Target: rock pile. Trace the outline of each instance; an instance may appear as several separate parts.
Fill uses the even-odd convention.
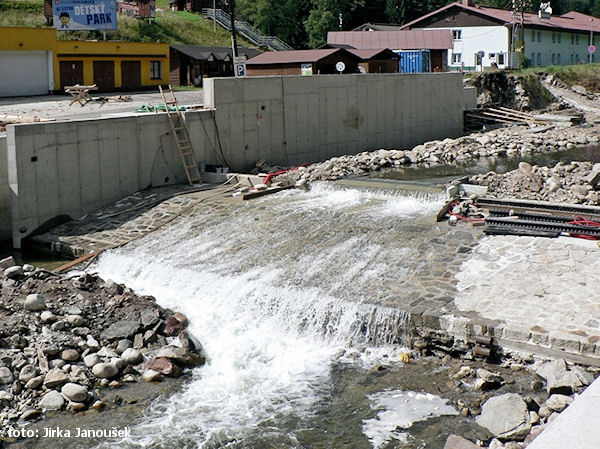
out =
[[[553,167],[542,166],[544,167],[532,166],[525,162],[521,162],[518,169],[504,174],[498,174],[494,172],[469,177],[468,183],[487,186],[489,196],[498,196],[515,198],[579,204],[600,205],[600,164],[574,161],[567,164],[560,162]]]
[[[458,400],[463,416],[475,416],[476,423],[489,431],[493,438],[487,440],[487,444],[479,443],[490,449],[504,449],[525,447],[530,443],[564,410],[574,401],[573,395],[581,391],[595,380],[593,370],[587,370],[578,366],[570,366],[562,359],[533,363],[533,358],[527,358],[520,360],[507,360],[501,365],[513,371],[528,369],[535,376],[527,393],[506,392],[502,387],[512,381],[486,369],[475,369],[467,365],[456,365],[450,369],[451,378],[460,382],[462,390],[471,389],[481,392],[481,397],[474,404],[468,404]],[[445,448],[462,449],[460,448],[480,447],[455,435],[451,435],[446,443]]]
[[[109,280],[104,281],[93,274],[83,273],[70,277],[62,276],[31,266],[16,266],[12,258],[0,262],[0,422],[5,430],[19,420],[33,419],[50,410],[66,410],[76,412],[92,407],[100,409],[105,406],[99,398],[99,387],[119,387],[124,382],[136,382],[140,379],[151,381],[161,380],[162,376],[177,376],[183,368],[204,363],[200,344],[186,329],[188,322],[184,315],[164,309],[157,305],[153,297],[135,295],[130,289]],[[169,336],[175,342],[168,345]]]
[[[465,162],[474,159],[504,155],[523,155],[528,153],[562,151],[570,149],[577,145],[596,143],[600,140],[593,128],[580,127],[574,128],[542,128],[534,129],[524,126],[513,126],[482,133],[475,133],[454,139],[448,138],[441,141],[436,140],[417,146],[410,150],[380,150],[331,158],[324,162],[312,164],[307,167],[301,167],[274,179],[274,181],[299,181],[336,180],[345,176],[360,175],[386,168],[400,167],[411,164],[428,165],[443,163]]]

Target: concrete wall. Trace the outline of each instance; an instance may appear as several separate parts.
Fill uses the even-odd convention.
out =
[[[89,120],[12,125],[7,127],[8,141],[8,180],[12,213],[12,234],[15,247],[19,247],[20,239],[35,231],[38,227],[63,214],[75,218],[118,200],[136,191],[152,186],[158,186],[187,181],[171,132],[166,114],[150,114],[143,116]],[[215,136],[212,111],[188,112],[186,118],[194,148],[200,160],[223,165],[214,150]]]
[[[272,163],[290,165],[321,160],[340,155],[384,148],[408,148],[428,140],[456,136],[462,133],[464,100],[461,73],[432,73],[428,74],[387,74],[298,77],[260,77],[244,79],[220,78],[205,80],[205,106],[215,108],[221,141],[231,168],[238,171],[250,168],[261,158]]]
[[[206,110],[185,112],[186,122],[198,162],[228,166],[235,171],[244,171],[254,166],[257,160],[264,159],[271,163],[291,165],[322,160],[335,156],[383,148],[409,148],[425,141],[459,135],[462,131],[464,100],[461,74],[435,73],[423,74],[344,75],[301,77],[224,78],[207,80],[205,90]],[[13,244],[18,248],[21,239],[60,216],[77,217],[107,205],[141,189],[186,181],[166,114],[141,114],[127,117],[14,125],[7,126],[8,181],[11,207]]]
[[[11,217],[8,184],[7,157],[7,142],[6,135],[0,135],[0,241],[9,239],[11,236]]]

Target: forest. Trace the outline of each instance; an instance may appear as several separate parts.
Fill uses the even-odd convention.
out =
[[[409,0],[235,0],[235,13],[237,18],[246,20],[266,34],[277,36],[295,48],[315,48],[325,42],[327,31],[338,30],[351,30],[365,22],[397,24],[401,25],[453,2],[446,0],[423,0],[419,1]],[[600,17],[600,0],[563,0],[551,2],[554,15],[560,15],[573,10]],[[518,5],[522,4],[526,11],[536,12],[539,7],[539,1],[527,0],[483,0],[476,3],[484,6],[511,9],[514,1]]]

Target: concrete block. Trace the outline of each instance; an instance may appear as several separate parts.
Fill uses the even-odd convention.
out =
[[[8,182],[8,172],[7,139],[6,135],[0,135],[0,240],[5,240],[10,238],[12,233],[11,230],[11,212],[9,191]]]

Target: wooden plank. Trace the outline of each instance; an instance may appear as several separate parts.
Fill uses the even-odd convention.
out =
[[[286,186],[271,188],[267,188],[267,189],[254,192],[250,192],[243,195],[242,196],[242,200],[247,200],[256,198],[270,194],[276,193],[294,187],[291,185],[287,186]]]
[[[69,269],[81,263],[86,261],[93,257],[96,257],[104,251],[105,250],[101,249],[85,255],[68,263],[61,266],[55,270],[54,271],[55,273],[59,273]]]

